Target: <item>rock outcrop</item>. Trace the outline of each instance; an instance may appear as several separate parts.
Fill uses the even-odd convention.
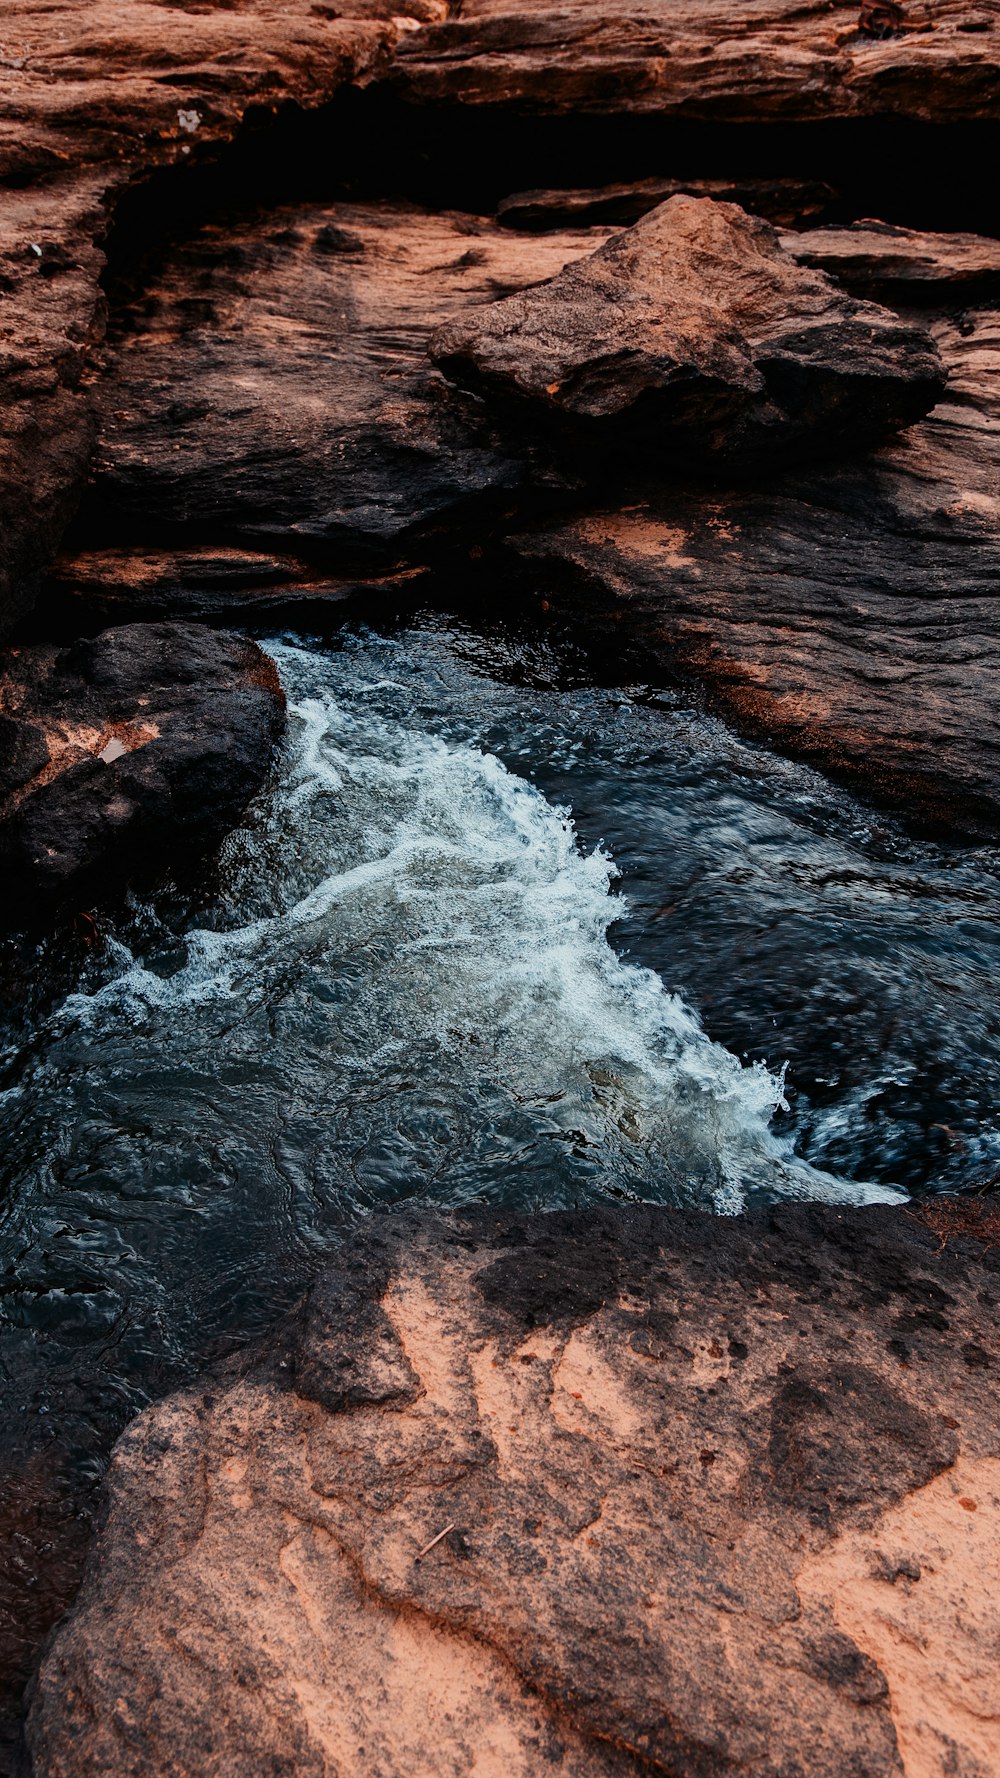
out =
[[[994,310],[970,310],[936,320],[934,331],[950,375],[947,396],[927,419],[876,453],[836,467],[788,472],[764,484],[669,491],[634,487],[627,498],[521,536],[514,547],[553,609],[569,613],[618,651],[638,650],[632,674],[685,673],[706,687],[716,707],[749,732],[945,829],[992,838],[1000,825],[998,699],[1000,403],[1000,318]]]
[[[255,644],[188,624],[126,625],[65,647],[30,645],[8,650],[0,659],[0,859],[7,912],[47,911],[97,891],[103,895],[137,872],[148,872],[187,859],[219,842],[263,780],[284,721],[283,698],[273,664]]]
[[[107,1515],[78,1601],[43,1662],[27,1722],[23,1771],[35,1778],[158,1778],[189,1773],[409,1778],[416,1772],[609,1775],[907,1778],[990,1778],[1000,1722],[996,1664],[1000,1432],[995,1385],[1000,1256],[969,1238],[943,1247],[910,1213],[795,1207],[736,1221],[643,1208],[523,1218],[485,1213],[441,1221],[404,1214],[372,1224],[325,1273],[282,1339],[144,1414],[119,1442],[109,1477]]]
[[[971,9],[960,0],[911,0],[889,13],[887,28],[864,31],[858,3],[736,0],[722,8],[708,0],[645,0],[643,5],[594,6],[593,0],[556,0],[540,7],[534,0],[466,0],[451,16],[401,40],[391,75],[411,101],[525,106],[545,112],[621,112],[722,121],[797,121],[893,114],[939,122],[972,116],[997,117],[1000,105],[995,77],[1000,19],[995,0],[985,0]]]
[[[430,355],[449,379],[489,397],[530,405],[533,415],[575,428],[598,458],[593,467],[604,472],[600,433],[614,432],[615,448],[640,454],[650,468],[696,453],[754,462],[779,452],[832,451],[906,425],[928,412],[943,388],[944,376],[936,350],[924,330],[887,310],[845,296],[827,277],[797,265],[782,249],[773,228],[734,205],[679,194],[541,287],[500,300],[443,327],[430,339]]]
[[[158,167],[196,165],[236,134],[248,110],[265,116],[284,103],[315,106],[378,67],[409,20],[403,5],[394,24],[388,8],[365,4],[327,9],[279,0],[239,0],[239,5],[178,6],[153,0],[90,0],[47,8],[13,0],[4,9],[0,50],[0,286],[4,295],[0,363],[0,636],[33,602],[36,575],[50,559],[87,465],[92,435],[88,387],[106,317],[100,280],[111,211],[129,185]]]
[[[904,304],[995,299],[1000,295],[1000,240],[966,233],[941,234],[908,229],[868,219],[845,227],[816,228],[782,237],[782,246],[801,264],[827,272],[848,288],[869,291]]]
[[[587,232],[515,237],[483,219],[395,205],[292,206],[244,224],[209,226],[180,251],[138,306],[112,357],[99,396],[99,437],[82,525],[93,538],[118,545],[131,536],[175,542],[318,558],[328,574],[381,574],[425,556],[442,527],[480,531],[484,507],[501,505],[528,484],[526,455],[469,396],[453,397],[425,355],[432,327],[503,292],[547,279],[595,244]]]

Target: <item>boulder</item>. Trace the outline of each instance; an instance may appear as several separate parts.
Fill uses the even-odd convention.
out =
[[[557,615],[573,617],[605,657],[612,650],[630,678],[669,679],[679,672],[706,688],[714,708],[749,734],[820,767],[941,831],[994,840],[1000,828],[1000,597],[1000,316],[994,309],[941,316],[931,323],[950,377],[946,396],[927,419],[881,449],[854,462],[784,472],[762,485],[632,489],[626,499],[602,501],[585,514],[526,530],[512,544],[530,585]]]
[[[9,790],[0,807],[0,857],[8,916],[61,907],[113,891],[135,873],[156,871],[218,844],[264,779],[284,720],[284,702],[273,664],[255,644],[186,623],[124,625],[65,647],[32,645],[9,649],[0,658],[0,695],[4,710],[0,741],[7,746]]]
[[[932,1771],[981,1778],[995,1769],[998,1512],[1000,1505],[996,1219],[945,1246],[907,1211],[786,1207],[756,1219],[594,1206],[584,1213],[378,1218],[329,1266],[283,1334],[143,1414],[119,1442],[109,1473],[105,1519],[77,1601],[43,1659],[27,1720],[21,1771],[28,1778],[299,1777],[490,1773],[533,1778],[550,1767],[575,1778],[682,1772],[686,1778],[921,1778]]]
[[[923,328],[888,311],[844,295],[822,274],[800,267],[783,251],[773,227],[733,205],[680,194],[543,285],[472,311],[436,331],[429,354],[450,380],[500,401],[517,402],[540,419],[570,428],[592,448],[612,433],[615,448],[671,460],[698,454],[758,462],[764,454],[833,450],[909,424],[928,411],[944,387],[944,373],[935,346]]]

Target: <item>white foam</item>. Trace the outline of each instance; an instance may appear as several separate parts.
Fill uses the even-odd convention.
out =
[[[273,651],[290,698],[290,736],[283,766],[253,825],[229,847],[231,882],[218,924],[189,934],[185,963],[167,979],[125,955],[119,973],[95,994],[71,997],[65,1015],[88,1024],[166,1021],[279,1002],[306,971],[342,987],[343,1011],[330,1030],[337,1071],[377,1070],[384,1058],[421,1050],[451,1071],[487,1080],[521,1106],[533,1107],[640,1196],[658,1197],[664,1180],[721,1210],[739,1209],[746,1186],[837,1202],[899,1201],[889,1189],[840,1180],[797,1163],[769,1127],[782,1098],[782,1077],[760,1064],[748,1066],[707,1037],[696,1014],[651,971],[621,960],[608,942],[608,927],[623,911],[614,864],[600,849],[582,853],[569,815],[487,753],[443,740],[354,696],[349,707],[324,680],[325,657],[282,647]],[[366,694],[399,682],[383,680],[354,688]]]

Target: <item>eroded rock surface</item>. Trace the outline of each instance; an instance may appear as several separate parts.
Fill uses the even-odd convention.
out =
[[[905,0],[896,23],[874,33],[860,29],[860,5],[817,0],[804,6],[797,0],[736,0],[722,8],[710,0],[645,0],[642,4],[595,6],[594,0],[557,0],[541,7],[532,0],[466,0],[451,16],[401,40],[392,75],[412,99],[487,104],[525,104],[546,111],[647,112],[713,121],[801,121],[894,113],[936,121],[969,115],[997,116],[996,62],[1000,13],[994,0],[970,8],[959,0]]]
[[[995,1661],[1000,1441],[995,1385],[1000,1258],[970,1240],[945,1249],[907,1212],[796,1208],[736,1221],[648,1209],[548,1216],[378,1220],[321,1278],[304,1310],[269,1352],[145,1413],[120,1442],[111,1470],[108,1515],[77,1605],[44,1661],[27,1725],[24,1770],[39,1778],[181,1773],[300,1774],[524,1773],[719,1775],[991,1778],[1000,1711]]]
[[[151,290],[111,363],[100,401],[102,422],[85,524],[116,543],[133,533],[275,551],[322,552],[328,567],[380,574],[431,541],[437,527],[481,524],[479,512],[526,488],[532,467],[516,441],[508,441],[477,400],[451,392],[425,356],[433,326],[498,294],[549,278],[595,243],[587,232],[519,238],[478,218],[394,205],[293,207],[243,225],[205,228]]]
[[[1000,519],[1000,318],[994,310],[970,310],[932,324],[950,376],[947,395],[928,418],[868,458],[808,472],[787,472],[764,485],[679,491],[633,489],[628,499],[520,538],[516,547],[534,575],[565,574],[561,596],[552,580],[545,594],[553,605],[587,613],[590,627],[619,646],[637,644],[645,663],[632,671],[686,672],[708,687],[719,708],[752,732],[948,829],[993,836],[1000,822],[1000,728],[998,724]]]
[[[9,649],[0,660],[0,858],[8,913],[58,905],[68,898],[116,887],[136,870],[156,869],[218,843],[263,780],[284,721],[283,698],[273,665],[255,644],[186,623],[124,625],[64,648],[40,645]]]
[[[868,219],[845,227],[817,228],[782,236],[783,247],[801,264],[827,272],[847,287],[879,292],[899,301],[941,303],[957,299],[965,301],[1000,295],[1000,242],[993,238],[960,232],[950,234],[913,230]]]
[[[695,452],[759,461],[762,454],[808,448],[822,453],[907,424],[928,412],[945,381],[936,350],[923,329],[885,309],[847,297],[827,278],[797,264],[780,246],[774,229],[734,205],[679,194],[542,286],[472,311],[433,334],[430,355],[449,378],[489,397],[527,402],[537,414],[586,431],[589,447],[598,444],[598,427],[615,430],[616,445],[666,460]]]

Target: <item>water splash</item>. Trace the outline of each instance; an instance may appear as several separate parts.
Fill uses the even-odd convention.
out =
[[[228,850],[226,890],[210,924],[186,933],[183,959],[166,971],[121,947],[111,979],[89,995],[72,995],[61,1019],[97,1041],[128,1029],[221,1071],[260,1039],[261,1018],[278,1021],[283,1054],[269,1062],[296,1100],[320,1117],[334,1151],[347,1155],[359,1198],[392,1196],[393,1106],[397,1133],[415,1120],[434,1127],[404,1136],[408,1188],[443,1202],[507,1192],[520,1163],[533,1202],[571,1202],[581,1189],[737,1210],[747,1189],[840,1202],[894,1201],[890,1189],[842,1180],[796,1161],[769,1126],[782,1097],[782,1076],[759,1063],[747,1066],[706,1035],[695,1013],[650,970],[619,959],[608,940],[608,928],[623,913],[614,864],[601,848],[581,850],[570,815],[481,748],[428,732],[407,705],[412,695],[403,680],[374,676],[362,650],[330,656],[282,646],[274,652],[290,701],[290,741],[273,790]],[[359,1089],[377,1103],[375,1155],[353,1105]]]

